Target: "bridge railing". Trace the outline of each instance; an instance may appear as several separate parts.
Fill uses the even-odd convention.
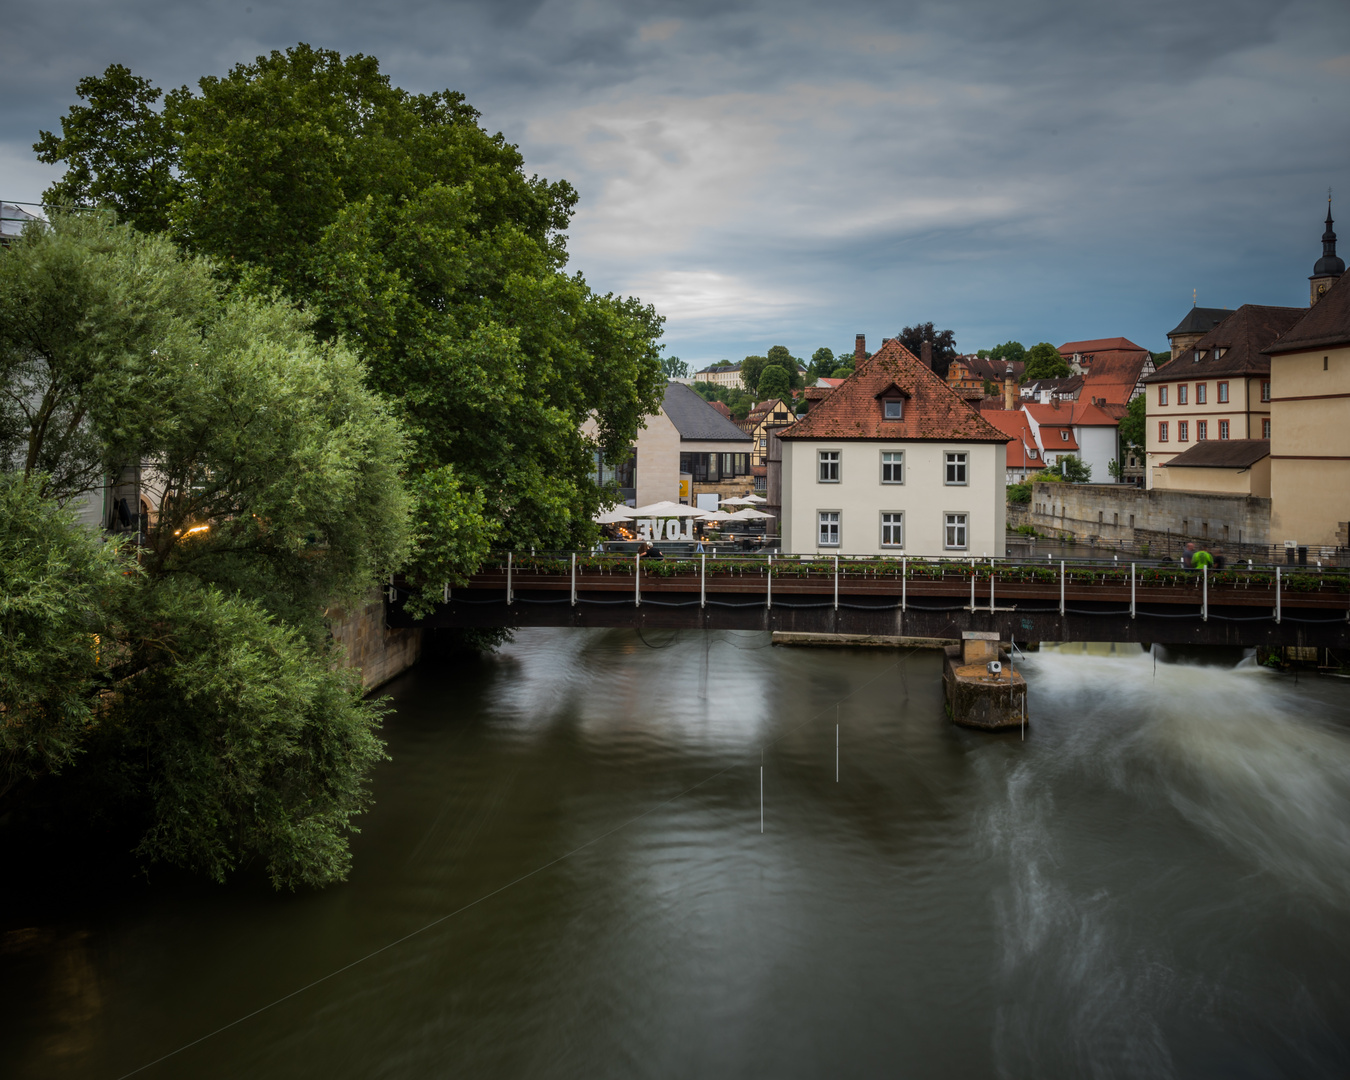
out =
[[[1278,582],[1287,590],[1306,592],[1323,591],[1350,592],[1350,569],[1310,566],[1289,566],[1277,561],[1238,560],[1204,571],[1182,567],[1176,559],[1134,559],[1081,557],[1011,558],[964,556],[937,557],[838,555],[796,555],[716,552],[646,555],[624,551],[530,551],[493,552],[484,563],[481,572],[511,568],[522,574],[571,574],[573,569],[584,574],[641,574],[653,577],[759,574],[787,578],[818,577],[920,579],[950,578],[1020,582],[1058,582],[1063,575],[1073,582],[1174,584],[1195,587],[1204,576],[1211,585],[1273,586]]]

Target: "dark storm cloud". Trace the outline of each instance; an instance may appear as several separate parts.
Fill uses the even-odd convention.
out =
[[[459,89],[523,150],[530,170],[571,179],[583,195],[571,237],[574,262],[598,287],[638,293],[668,314],[671,350],[691,359],[740,355],[780,340],[797,350],[848,343],[855,329],[879,336],[922,318],[953,326],[967,348],[1015,336],[1027,341],[1125,334],[1157,349],[1197,288],[1203,303],[1296,302],[1317,247],[1326,184],[1350,186],[1350,9],[1336,0],[1162,2],[1104,5],[986,2],[877,4],[535,2],[291,4],[48,3],[10,16],[0,124],[0,192],[32,199],[54,173],[33,163],[28,145],[71,104],[77,79],[119,61],[167,89],[303,39],[316,46],[375,55],[395,82],[411,90]]]

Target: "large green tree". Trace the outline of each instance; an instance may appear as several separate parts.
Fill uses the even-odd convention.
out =
[[[344,671],[321,629],[325,604],[359,599],[404,556],[415,524],[401,475],[406,445],[387,404],[364,385],[364,367],[347,349],[315,342],[308,316],[287,305],[228,293],[205,260],[184,257],[170,241],[93,215],[55,218],[50,228],[33,226],[0,257],[0,395],[11,404],[0,497],[0,824],[46,828],[56,808],[135,827],[142,856],[195,868],[218,879],[243,862],[261,860],[278,886],[327,882],[345,874],[350,820],[369,802],[365,778],[382,751],[375,732],[381,707],[363,700],[355,673]],[[140,462],[156,515],[143,547],[133,550],[92,534],[60,507],[130,461]]]
[[[566,273],[565,230],[577,198],[570,185],[527,176],[518,149],[480,127],[478,113],[457,93],[410,94],[391,85],[371,56],[342,56],[302,44],[170,93],[159,113],[149,108],[159,91],[119,68],[80,82],[80,93],[88,102],[63,120],[61,137],[45,133],[37,148],[46,161],[67,163],[68,173],[48,195],[53,201],[111,205],[152,226],[162,221],[187,250],[212,257],[220,274],[241,290],[265,297],[277,289],[313,314],[312,331],[320,341],[344,340],[365,362],[369,384],[391,399],[413,438],[409,464],[419,492],[453,493],[489,523],[489,540],[512,546],[563,546],[588,540],[601,493],[593,478],[593,450],[615,459],[626,452],[643,416],[658,410],[663,378],[657,344],[663,319],[636,299],[594,294],[580,275]],[[476,553],[426,533],[416,565],[430,592],[453,566],[471,566]],[[421,512],[428,531],[446,521],[443,502]],[[167,146],[171,176],[166,183],[148,165],[161,160]],[[598,431],[593,442],[582,434],[582,423],[593,415]]]
[[[1071,374],[1067,363],[1054,345],[1048,342],[1041,342],[1027,350],[1025,379],[1031,381],[1041,379],[1066,377]]]
[[[1143,458],[1146,440],[1146,394],[1141,394],[1131,399],[1127,407],[1125,416],[1121,418],[1118,427],[1121,455],[1126,458],[1133,453],[1136,457]]]

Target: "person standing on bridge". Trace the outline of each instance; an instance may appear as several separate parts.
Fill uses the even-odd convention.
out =
[[[1192,557],[1192,565],[1193,569],[1201,570],[1214,564],[1214,557],[1207,551],[1202,549],[1195,552]]]

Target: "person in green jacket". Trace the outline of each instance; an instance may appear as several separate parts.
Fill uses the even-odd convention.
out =
[[[1195,569],[1202,569],[1208,566],[1212,566],[1214,562],[1213,556],[1208,552],[1202,549],[1195,552],[1192,558],[1192,567]]]

